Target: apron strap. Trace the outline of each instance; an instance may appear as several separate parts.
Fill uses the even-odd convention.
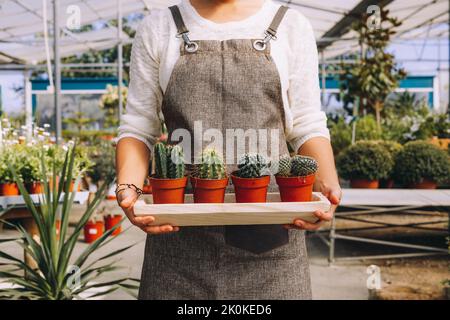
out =
[[[276,36],[276,34],[279,27],[289,7],[285,6],[280,6],[280,7],[275,16],[271,24],[267,30],[266,32],[270,34],[274,39]]]
[[[189,32],[189,31],[186,26],[182,17],[179,7],[176,5],[169,7],[176,26],[177,28],[177,37],[181,37],[183,40],[185,44],[185,50],[190,53],[195,53],[198,49],[198,45],[196,42],[192,42],[188,36]]]
[[[265,38],[263,39],[258,40],[254,41],[253,46],[257,51],[265,51],[266,48],[268,43],[272,40],[276,40],[276,35],[279,27],[289,7],[285,6],[280,6],[276,14],[269,27],[265,32]]]
[[[170,10],[172,14],[172,16],[176,25],[178,34],[181,35],[185,33],[188,33],[189,31],[186,26],[182,17],[179,7],[176,5],[169,7]]]

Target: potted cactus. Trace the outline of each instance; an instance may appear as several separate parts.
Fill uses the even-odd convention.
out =
[[[284,202],[295,202],[312,201],[312,196],[313,186],[315,179],[315,175],[318,169],[318,164],[316,160],[310,157],[298,155],[291,157],[286,155],[281,157],[278,163],[278,171],[275,178],[279,187],[281,200]]]
[[[224,203],[225,190],[228,184],[228,179],[226,171],[226,167],[222,158],[214,149],[208,149],[203,152],[201,164],[197,165],[191,177],[191,183],[193,187],[194,197],[194,203]]]
[[[150,183],[152,187],[153,197],[154,204],[171,203],[184,203],[185,188],[187,183],[187,178],[185,174],[184,154],[181,146],[176,145],[174,146],[159,142],[154,146],[155,174],[150,177]]]
[[[266,202],[268,186],[270,182],[270,175],[268,175],[269,162],[265,157],[259,154],[244,154],[238,162],[238,170],[232,173],[231,178],[235,189],[236,203]]]

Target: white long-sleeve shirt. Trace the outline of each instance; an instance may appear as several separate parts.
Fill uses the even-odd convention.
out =
[[[133,137],[145,143],[150,150],[161,133],[161,128],[158,112],[161,108],[163,96],[173,69],[180,55],[181,39],[176,37],[177,30],[169,9],[162,10],[152,10],[139,26],[134,40],[131,57],[130,82],[126,112],[122,117],[118,140],[125,137]],[[308,20],[298,11],[291,9],[287,13],[278,30],[276,41],[271,41],[271,54],[280,74],[286,123],[286,138],[294,150],[298,150],[302,144],[311,138],[321,136],[329,139],[325,113],[321,109],[318,69],[318,57],[317,48],[312,28]],[[222,23],[216,23],[201,17],[188,0],[182,0],[179,6],[186,25],[190,32],[190,39],[197,40],[257,39],[264,38],[264,32],[269,26],[280,6],[269,0],[265,1],[262,8],[255,14],[241,21]]]

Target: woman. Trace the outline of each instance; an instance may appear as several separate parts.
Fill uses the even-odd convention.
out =
[[[317,230],[322,222],[331,220],[341,195],[324,113],[320,109],[320,91],[318,81],[318,56],[312,28],[303,15],[267,0],[183,0],[179,5],[163,10],[154,10],[142,23],[137,32],[132,51],[131,78],[127,109],[121,124],[117,149],[118,201],[130,221],[148,234],[141,282],[140,299],[311,299],[309,270],[303,230]],[[273,141],[279,141],[277,154],[288,153],[287,142],[300,154],[314,157],[320,163],[315,188],[327,196],[334,205],[329,212],[315,212],[320,222],[313,224],[298,219],[288,226],[192,227],[181,228],[169,225],[148,226],[154,221],[154,217],[134,217],[133,207],[147,174],[152,147],[160,134],[162,116],[167,125],[170,141],[176,142],[175,131],[183,129],[194,135],[199,120],[204,130],[217,127],[223,133],[233,129],[252,130],[274,130],[279,133]]]

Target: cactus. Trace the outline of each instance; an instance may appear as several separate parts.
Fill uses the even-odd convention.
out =
[[[264,171],[268,169],[269,163],[267,159],[263,156],[259,154],[244,154],[240,159],[238,163],[238,170],[236,173],[237,176],[243,178],[256,178],[260,177],[264,175]]]
[[[318,168],[318,164],[316,160],[310,157],[297,155],[291,159],[291,175],[294,176],[306,176],[317,173]]]
[[[166,145],[162,143],[158,143],[154,146],[155,168],[155,176],[158,178],[162,179],[167,178],[167,154]]]
[[[184,154],[182,149],[180,146],[176,146],[166,145],[162,142],[155,144],[154,152],[155,160],[155,174],[156,178],[163,179],[176,179],[184,177],[185,173]]]
[[[198,167],[198,174],[199,178],[204,179],[222,179],[226,177],[226,168],[222,158],[218,155],[216,151],[212,149],[208,149],[203,152],[202,157],[202,163]]]
[[[292,164],[291,163],[291,159],[289,155],[282,155],[278,161],[278,170],[277,175],[281,176],[286,177],[290,176],[291,172],[291,168]]]

